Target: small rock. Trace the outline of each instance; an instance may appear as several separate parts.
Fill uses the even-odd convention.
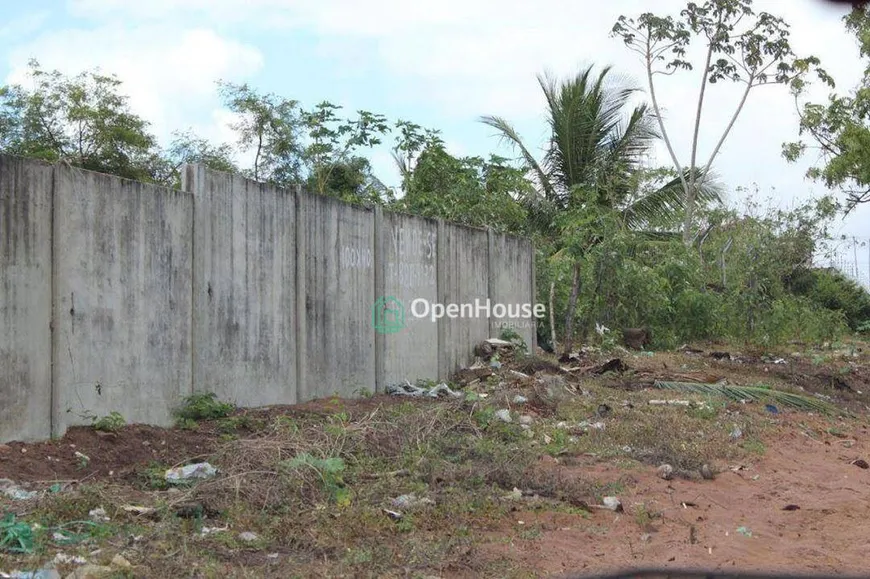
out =
[[[657,472],[659,477],[665,480],[672,480],[674,470],[672,466],[668,464],[663,464],[658,467]]]
[[[165,480],[174,484],[183,483],[195,480],[202,480],[211,478],[216,475],[216,469],[210,464],[205,462],[203,463],[198,463],[167,470],[165,474]]]
[[[862,469],[866,469],[870,468],[870,464],[866,461],[862,459],[858,459],[853,461],[850,463]]]
[[[501,409],[495,412],[495,417],[500,420],[506,423],[511,423],[512,421],[509,409]]]
[[[59,564],[71,564],[82,565],[87,563],[87,560],[82,557],[76,556],[72,556],[65,553],[59,552],[55,556],[52,563]]]
[[[259,537],[256,533],[245,531],[238,534],[238,539],[244,542],[248,543],[258,541]]]
[[[513,399],[513,403],[518,405],[527,403],[528,399],[524,396],[517,394]]]
[[[111,519],[107,515],[107,513],[103,507],[98,507],[100,508],[92,509],[89,513],[89,519],[96,521],[108,521]]]
[[[521,415],[518,420],[521,425],[531,425],[533,422],[533,417],[529,415]]]
[[[132,564],[125,558],[121,554],[116,554],[111,561],[111,566],[122,569],[127,569],[132,568]]]
[[[392,506],[399,509],[409,509],[420,506],[427,505],[434,505],[435,503],[431,499],[418,497],[414,494],[405,494],[407,495],[402,495],[392,500]]]
[[[612,410],[610,406],[606,404],[600,404],[597,409],[597,415],[602,418],[606,417],[610,414]]]
[[[617,512],[621,512],[624,510],[621,501],[616,497],[608,496],[603,498],[603,505],[606,509],[611,510]]]
[[[733,429],[730,434],[730,438],[733,440],[737,440],[742,437],[743,433],[741,429],[737,426],[735,425]]]
[[[640,536],[640,540],[643,542],[649,542],[651,539],[652,535],[649,533],[645,533]]]
[[[714,474],[711,468],[708,464],[704,464],[700,469],[700,473],[703,479],[708,480],[714,480]]]
[[[66,579],[105,579],[115,573],[115,571],[112,567],[89,564],[78,568],[71,574],[67,575]]]

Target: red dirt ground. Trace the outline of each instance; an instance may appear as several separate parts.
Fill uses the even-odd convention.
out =
[[[763,458],[739,471],[725,470],[712,481],[661,480],[652,468],[628,471],[612,465],[592,464],[576,467],[578,475],[614,480],[629,473],[638,483],[619,495],[626,512],[597,511],[588,518],[567,514],[519,511],[505,532],[514,539],[510,545],[499,539],[484,549],[490,556],[504,556],[543,575],[587,575],[641,567],[696,568],[736,571],[789,571],[805,573],[867,575],[866,553],[870,544],[870,472],[850,463],[857,458],[870,457],[870,432],[865,426],[849,434],[848,439],[813,440],[799,431],[797,422],[806,421],[806,415],[795,414],[771,441]],[[651,513],[660,513],[649,528],[643,529],[635,514],[642,508]],[[537,526],[543,531],[537,539],[521,540],[520,532]],[[737,531],[740,526],[751,531],[751,538]],[[797,505],[799,510],[782,510],[788,505]]]

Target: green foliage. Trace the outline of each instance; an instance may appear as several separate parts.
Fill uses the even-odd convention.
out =
[[[149,123],[130,111],[127,97],[120,93],[121,82],[116,77],[102,74],[98,71],[84,72],[73,77],[66,76],[57,71],[48,72],[41,69],[37,61],[31,59],[29,73],[32,89],[16,85],[0,87],[0,149],[7,153],[55,162],[62,161],[81,168],[147,182],[153,180],[156,141],[148,131]]]
[[[212,420],[226,417],[232,413],[235,408],[232,404],[219,401],[215,393],[199,393],[186,397],[181,407],[175,411],[176,420],[183,424],[187,421]]]
[[[16,521],[16,515],[8,512],[0,522],[0,551],[4,551],[12,553],[29,553],[33,552],[34,544],[34,538],[32,528],[26,523]]]
[[[316,458],[309,453],[301,453],[292,459],[283,463],[286,468],[290,470],[309,468],[317,474],[324,488],[334,502],[341,506],[347,506],[350,502],[350,494],[343,481],[342,474],[345,470],[345,461],[339,457]]]
[[[106,416],[95,420],[93,426],[95,430],[107,432],[116,432],[125,426],[126,422],[124,418],[120,413],[114,411]]]
[[[847,210],[853,209],[857,204],[870,202],[870,67],[866,60],[870,55],[870,7],[856,6],[844,19],[847,30],[858,39],[861,55],[865,60],[865,68],[863,76],[857,87],[849,95],[831,94],[825,104],[800,101],[806,95],[808,87],[806,83],[793,84],[793,91],[800,116],[799,141],[783,144],[783,156],[790,161],[795,161],[811,150],[818,154],[818,163],[808,170],[808,177],[821,181],[829,188],[843,190],[846,194]]]

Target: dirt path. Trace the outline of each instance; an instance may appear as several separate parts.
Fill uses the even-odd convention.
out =
[[[620,495],[626,511],[620,514],[600,511],[586,519],[576,515],[516,511],[514,530],[506,532],[513,544],[496,538],[486,549],[492,555],[505,556],[521,566],[535,569],[543,574],[591,574],[633,567],[658,567],[780,571],[867,574],[866,553],[870,544],[870,472],[849,463],[856,458],[869,456],[870,438],[865,427],[846,440],[816,441],[796,430],[794,424],[770,442],[764,457],[743,470],[722,472],[712,481],[661,480],[652,469],[628,471],[637,482]],[[592,468],[602,477],[615,479],[627,472],[611,465],[576,467],[587,476]],[[523,533],[538,527],[542,533],[536,538],[523,539]],[[659,514],[645,530],[643,512]],[[782,510],[788,505],[797,505],[800,510]],[[741,527],[751,532],[751,537],[737,531]]]

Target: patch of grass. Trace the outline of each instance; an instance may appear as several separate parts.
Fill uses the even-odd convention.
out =
[[[185,398],[183,403],[175,412],[176,421],[190,421],[213,420],[229,416],[236,409],[233,405],[228,403],[219,401],[215,393],[197,393]]]
[[[744,441],[741,446],[746,451],[750,453],[755,454],[760,456],[765,454],[766,450],[764,443],[757,439],[752,438]]]
[[[127,424],[124,418],[120,413],[113,411],[108,415],[95,420],[92,427],[96,430],[106,432],[115,432],[120,430]]]

